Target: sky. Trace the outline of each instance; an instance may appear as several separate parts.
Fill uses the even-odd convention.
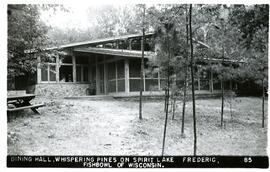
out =
[[[78,3],[75,3],[71,4],[65,4],[64,7],[69,10],[69,12],[65,12],[60,10],[55,11],[54,13],[53,10],[47,11],[41,11],[41,19],[48,25],[55,27],[55,26],[61,28],[59,29],[63,29],[70,28],[70,29],[75,28],[83,30],[96,24],[95,15],[95,10],[99,8],[104,4],[92,4]],[[117,7],[123,6],[128,4],[106,4],[107,5],[111,5]]]
[[[79,28],[84,29],[88,27],[92,24],[89,20],[87,16],[87,10],[89,6],[80,3],[76,4],[70,5],[65,5],[63,6],[69,10],[69,12],[58,10],[55,12],[51,11],[53,10],[47,11],[42,11],[41,14],[41,18],[47,25],[56,26],[62,29],[69,28]]]

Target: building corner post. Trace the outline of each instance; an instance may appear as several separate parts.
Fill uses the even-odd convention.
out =
[[[97,55],[95,55],[95,59],[96,71],[96,94],[99,95],[100,93],[100,73],[98,72],[100,72],[97,58]]]
[[[125,70],[125,93],[129,93],[130,91],[129,76],[129,60],[127,59],[125,59],[125,64],[124,62],[125,66],[124,64]]]
[[[41,60],[39,55],[38,57],[35,53],[34,55],[36,60],[37,57],[37,83],[41,83]]]
[[[73,71],[73,75],[72,73],[73,77],[71,78],[73,78],[73,82],[76,82],[76,58],[73,52],[73,49],[72,52],[72,61]]]
[[[56,82],[59,82],[59,75],[60,77],[59,72],[60,65],[59,62],[60,62],[59,58],[59,54],[57,52],[56,57]]]

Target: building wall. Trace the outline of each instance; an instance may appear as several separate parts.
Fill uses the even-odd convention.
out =
[[[37,94],[37,96],[41,96],[49,98],[58,98],[76,96],[83,96],[87,95],[87,89],[89,88],[89,84],[68,83],[40,83],[36,85],[35,86],[35,94]]]

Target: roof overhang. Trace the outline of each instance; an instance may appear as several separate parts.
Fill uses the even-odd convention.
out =
[[[224,60],[217,58],[201,58],[203,59],[198,59],[199,61],[206,62],[217,62],[221,63],[219,62],[228,63],[237,63],[237,64],[241,63],[245,63],[245,61],[244,60],[240,60],[228,59],[222,59]]]
[[[137,58],[141,58],[142,56],[142,51],[130,50],[116,49],[100,48],[89,47],[85,48],[75,48],[74,51],[77,52],[88,53],[101,54],[108,55],[119,56],[126,57]],[[154,52],[146,51],[144,51],[144,57],[147,58],[151,58],[154,54]]]

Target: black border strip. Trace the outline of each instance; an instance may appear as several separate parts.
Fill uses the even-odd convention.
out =
[[[268,156],[162,156],[97,156],[34,156],[8,155],[7,158],[7,167],[44,167],[77,168],[269,168],[269,161]]]

